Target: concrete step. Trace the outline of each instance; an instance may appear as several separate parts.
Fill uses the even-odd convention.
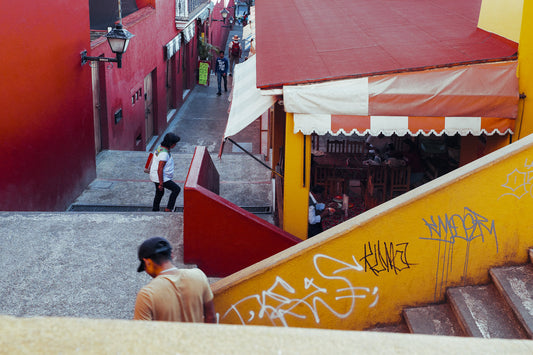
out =
[[[162,236],[168,239],[173,247],[176,266],[183,267],[183,244],[182,231],[183,215],[179,213],[114,213],[0,212],[0,231],[2,254],[0,265],[3,275],[0,279],[0,314],[22,317],[45,316],[102,318],[109,319],[132,319],[136,295],[140,288],[151,280],[150,276],[136,271],[139,264],[137,257],[138,246],[146,239],[153,236]]]
[[[517,318],[527,333],[529,338],[533,338],[533,264],[524,264],[526,265],[508,267],[492,268],[490,274],[497,288],[511,308]]]
[[[145,173],[143,169],[148,153],[139,151],[112,151],[106,150],[97,155],[97,178],[80,195],[73,203],[72,210],[81,211],[117,211],[129,212],[150,210],[153,202],[154,192],[154,185],[150,182],[149,175]],[[218,150],[210,155],[219,174],[220,184],[220,196],[239,206],[249,206],[249,212],[257,213],[251,209],[259,209],[265,214],[264,208],[272,205],[272,191],[271,172],[245,154],[224,154],[221,160],[217,158]],[[184,142],[179,142],[180,148],[173,152],[175,167],[174,181],[182,188],[186,178],[193,155],[194,146],[190,153],[180,153]],[[183,209],[183,190],[177,198],[176,206]],[[162,207],[166,205],[168,195],[168,191],[163,198]]]
[[[475,337],[492,338],[523,339],[527,339],[527,334],[518,321],[509,306],[493,284],[481,286],[471,286],[452,288],[447,289],[447,297],[454,312],[466,335]]]
[[[465,336],[464,332],[449,304],[445,303],[446,304],[433,305],[422,307],[408,308],[403,311],[405,321],[411,333],[435,335],[460,336]]]
[[[402,323],[394,324],[395,325],[378,326],[371,328],[365,330],[367,331],[379,332],[398,333],[409,333],[409,330],[405,322],[400,322]]]

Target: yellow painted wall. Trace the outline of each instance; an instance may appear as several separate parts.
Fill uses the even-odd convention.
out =
[[[485,30],[499,35],[515,42],[518,42],[520,38],[522,11],[524,0],[483,0],[478,22],[478,27]]]
[[[533,225],[529,218],[533,213],[533,183],[526,177],[533,172],[533,135],[497,151],[324,232],[317,236],[237,273],[214,284],[215,304],[221,323],[360,330],[381,323],[398,323],[403,307],[443,301],[446,288],[450,286],[488,283],[488,267],[527,262],[527,248],[533,246]]]
[[[308,209],[301,206],[307,206],[309,198],[310,170],[310,155],[311,142],[309,136],[305,136],[301,133],[293,134],[294,127],[293,114],[287,112],[285,136],[285,157],[284,180],[284,201],[283,226],[284,230],[302,239],[307,239],[308,217]],[[305,165],[303,160],[304,153],[304,139],[306,140]],[[304,173],[305,175],[305,184],[304,181]]]
[[[533,133],[533,107],[531,103],[533,99],[533,20],[533,5],[531,1],[526,1],[524,5],[521,35],[519,45],[519,54],[518,58],[519,64],[519,88],[520,92],[525,94],[526,98],[520,101],[518,117],[515,137],[521,138]]]

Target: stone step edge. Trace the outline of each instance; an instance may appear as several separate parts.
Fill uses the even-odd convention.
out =
[[[523,328],[526,332],[529,338],[533,340],[533,330],[529,327],[527,323],[523,317],[523,314],[519,310],[516,305],[513,301],[498,277],[493,269],[499,269],[497,268],[491,268],[489,271],[490,276],[495,286],[499,293],[503,298],[512,311],[513,315]]]
[[[437,308],[448,307],[448,314],[445,316],[448,318],[452,317],[454,319],[450,319],[454,324],[458,326],[457,332],[462,334],[434,334],[432,335],[445,336],[467,336],[463,329],[463,326],[460,324],[456,314],[452,308],[449,302],[444,302],[442,303],[428,304],[428,305],[417,307],[407,307],[403,309],[402,314],[404,320],[411,334],[421,334],[420,332],[416,332],[413,325],[412,325],[409,313],[412,311],[416,312],[419,309],[425,308],[437,310]],[[437,311],[442,312],[440,309]]]
[[[152,206],[130,205],[110,205],[88,204],[75,204],[70,205],[66,212],[152,212]],[[249,212],[256,214],[272,214],[272,206],[262,205],[264,206],[238,206],[241,208]],[[179,205],[175,207],[174,212],[183,212],[184,207]]]
[[[472,287],[477,288],[485,288],[485,294],[492,293],[492,295],[501,299],[492,299],[491,302],[501,302],[501,307],[505,308],[504,313],[508,318],[507,320],[513,325],[511,329],[524,336],[522,337],[512,338],[517,339],[527,338],[527,334],[520,321],[516,317],[510,306],[505,299],[499,292],[496,286],[492,283],[481,285],[472,285],[461,287],[452,287],[447,289],[446,294],[449,303],[466,335],[472,337],[483,337],[482,334],[481,329],[477,328],[477,320],[472,316],[473,323],[466,318],[470,312],[469,308],[465,303],[465,312],[462,311],[459,303],[464,303],[462,296],[454,297],[453,293],[457,292],[460,293],[460,290]],[[474,324],[475,326],[471,329],[469,324]],[[508,323],[502,323],[502,325],[512,325]],[[483,304],[484,308],[486,306],[484,302]],[[481,333],[478,335],[474,334],[476,333]]]

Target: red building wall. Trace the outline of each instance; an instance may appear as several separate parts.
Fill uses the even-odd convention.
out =
[[[4,2],[0,14],[0,46],[2,54],[0,60],[0,102],[2,109],[0,121],[0,149],[2,153],[0,181],[0,210],[65,210],[71,202],[95,177],[95,155],[91,101],[91,85],[90,68],[80,66],[80,52],[89,47],[89,17],[88,0],[75,0],[64,2],[28,0],[23,2]]]
[[[229,0],[227,7],[229,13],[228,17],[225,23],[217,20],[222,20],[222,17],[220,13],[224,8],[224,2],[222,1],[216,3],[212,11],[209,21],[210,43],[216,46],[222,50],[224,50],[227,42],[229,30],[232,28],[229,19],[234,16],[234,0]]]
[[[153,72],[153,98],[154,128],[156,135],[162,133],[167,127],[167,86],[169,82],[167,75],[167,61],[163,47],[181,32],[176,29],[175,18],[175,0],[159,0],[124,18],[123,23],[125,28],[136,36],[130,42],[127,52],[123,56],[122,69],[117,69],[116,64],[100,63],[103,79],[100,84],[102,93],[101,97],[105,104],[101,111],[103,130],[103,148],[117,150],[144,150],[147,142],[145,127],[145,113],[144,100],[140,100],[133,104],[131,98],[140,88],[144,94],[144,78]],[[171,78],[175,86],[172,100],[174,108],[178,109],[183,103],[184,90],[193,88],[196,82],[197,60],[197,41],[201,26],[194,20],[191,25],[196,27],[195,35],[187,44],[182,40],[180,49],[171,62],[170,67],[173,72]],[[91,55],[113,57],[105,38],[101,38],[92,42]],[[122,107],[123,115],[121,122],[115,123],[114,113]],[[139,7],[145,6],[143,2],[137,1]],[[141,140],[135,140],[140,134]]]

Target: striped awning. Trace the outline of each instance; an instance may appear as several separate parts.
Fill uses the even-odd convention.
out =
[[[285,110],[294,114],[295,132],[325,134],[365,135],[392,134],[402,135],[457,134],[465,135],[498,134],[502,135],[513,132],[518,109],[518,96],[517,61],[485,63],[447,68],[430,69],[419,72],[407,72],[394,74],[283,87],[283,98]]]
[[[366,116],[344,115],[310,114],[294,114],[294,133],[301,132],[306,135],[314,133],[321,135],[328,134],[337,135],[341,134],[348,135],[356,134],[362,136],[368,134],[376,136],[382,133],[387,136],[394,134],[401,136],[408,134],[413,136],[421,134],[427,136],[431,134],[440,135],[444,134],[449,135],[459,134],[463,136],[470,134],[477,136],[483,134],[490,135],[497,134],[502,135],[514,132],[515,119],[509,118],[475,117],[432,117],[410,116]]]

